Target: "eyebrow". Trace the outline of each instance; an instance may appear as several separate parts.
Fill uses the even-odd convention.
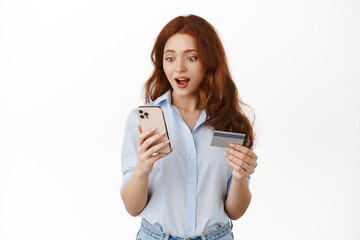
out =
[[[197,52],[197,50],[195,49],[188,49],[184,51],[184,53],[191,52]],[[170,49],[169,49],[165,51],[164,54],[168,52],[176,52],[174,50]]]

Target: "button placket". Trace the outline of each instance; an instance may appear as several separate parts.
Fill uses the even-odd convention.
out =
[[[186,225],[185,225],[187,229],[186,234],[189,236],[195,235],[196,221],[196,208],[197,184],[197,152],[195,140],[195,135],[189,132],[186,143],[188,151],[187,160],[187,169],[188,177],[187,188],[186,211]]]
[[[196,148],[194,142],[189,141],[189,147],[190,151],[189,152],[187,164],[188,164],[188,187],[187,204],[186,202],[187,208],[187,234],[190,235],[194,235],[195,233],[196,215],[196,197],[197,187],[196,183],[197,175],[197,165]]]

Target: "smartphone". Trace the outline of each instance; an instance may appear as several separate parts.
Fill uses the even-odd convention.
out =
[[[166,134],[160,139],[159,139],[150,146],[151,147],[165,141],[170,139],[169,138],[168,133],[164,116],[162,108],[158,106],[139,106],[137,110],[137,114],[140,124],[142,132],[146,131],[147,129],[156,128],[156,129],[153,134],[149,135],[151,136],[156,134],[165,132]],[[158,153],[168,153],[171,151],[171,147],[170,142],[169,144],[160,149]]]

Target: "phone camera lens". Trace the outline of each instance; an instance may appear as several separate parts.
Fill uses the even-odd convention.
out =
[[[150,115],[146,112],[143,114],[146,116]]]
[[[142,114],[143,112],[143,110],[139,110],[139,113]]]
[[[144,117],[144,115],[140,115],[140,118],[143,119]]]

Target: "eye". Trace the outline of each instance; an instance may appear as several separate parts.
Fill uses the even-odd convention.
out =
[[[169,57],[165,58],[166,61],[170,62],[174,61],[174,57]]]
[[[196,56],[189,56],[187,59],[191,61],[194,61],[198,59]]]

